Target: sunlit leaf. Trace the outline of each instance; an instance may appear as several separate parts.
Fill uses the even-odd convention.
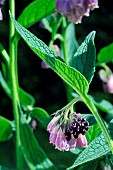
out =
[[[21,15],[19,16],[18,21],[21,24],[25,27],[27,28],[39,21],[43,18],[44,18],[49,15],[53,13],[54,11],[55,13],[55,5],[56,1],[54,0],[50,1],[52,0],[36,0],[34,1],[27,6],[23,11]]]

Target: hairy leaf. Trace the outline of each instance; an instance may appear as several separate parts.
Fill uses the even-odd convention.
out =
[[[69,169],[67,170],[72,169],[80,165],[82,165],[82,164],[90,161],[100,157],[108,153],[109,151],[110,153],[110,149],[108,144],[102,132],[101,134],[92,141],[89,145],[78,157],[72,166],[68,168]]]
[[[86,37],[84,41],[78,49],[73,58],[72,59],[71,63],[72,67],[76,68],[79,71],[83,74],[89,83],[91,82],[93,75],[94,77],[95,68],[96,52],[94,43],[95,31],[92,32]]]

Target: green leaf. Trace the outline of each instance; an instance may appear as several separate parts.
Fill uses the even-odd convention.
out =
[[[113,43],[112,43],[107,46],[101,49],[97,56],[98,62],[99,64],[103,63],[107,63],[112,61],[113,59]]]
[[[22,150],[26,161],[27,161],[27,163],[30,169],[34,170],[38,169],[36,170],[53,170],[55,169],[52,162],[50,161],[42,149],[39,145],[33,133],[28,125],[24,122],[20,124],[20,137]]]
[[[89,86],[87,81],[82,74],[73,68],[69,66],[68,66],[64,63],[59,60],[57,54],[56,54],[50,49],[49,49],[47,45],[46,45],[29,31],[23,27],[17,22],[16,22],[12,16],[11,17],[16,29],[20,34],[33,51],[44,61],[66,82],[80,94],[80,95],[85,96],[87,94]]]
[[[86,37],[84,41],[78,49],[73,58],[72,57],[71,66],[73,67],[79,71],[82,73],[80,74],[83,74],[89,83],[91,82],[93,75],[94,77],[95,68],[96,52],[94,43],[95,31],[92,32]]]
[[[91,161],[104,155],[108,153],[109,151],[110,153],[110,149],[108,144],[102,132],[101,134],[92,141],[89,145],[78,157],[72,166],[68,168],[69,169],[67,170],[72,169],[78,166],[83,164],[84,163]]]
[[[27,28],[34,24],[43,18],[44,18],[49,15],[53,13],[54,11],[55,13],[55,7],[56,1],[54,0],[50,1],[52,0],[36,0],[34,1],[27,6],[19,17],[18,20],[19,23],[23,25],[23,26]]]
[[[95,124],[96,122],[96,121],[93,115],[91,114],[82,114],[82,117],[86,118],[89,123],[90,126]]]
[[[30,112],[30,116],[38,120],[42,126],[46,129],[49,122],[50,122],[51,118],[49,115],[44,109],[38,107],[36,108],[32,108],[34,109]]]
[[[113,115],[113,105],[108,101],[103,99],[98,101],[94,99],[94,97],[90,95],[90,97],[93,101],[93,102],[97,108],[106,113],[111,114]]]
[[[89,162],[82,165],[75,169],[78,170],[97,170],[99,159],[95,160]]]
[[[1,116],[0,117],[0,142],[3,142],[10,139],[11,138],[13,134],[12,133],[12,125],[10,121],[5,118]]]
[[[23,107],[27,107],[32,106],[35,104],[35,101],[33,97],[22,89],[20,87],[19,89],[19,93],[20,101],[23,106]],[[11,91],[8,85],[1,72],[0,73],[0,83],[2,87],[6,93],[10,98],[12,98]]]
[[[19,88],[19,96],[21,104],[26,107],[33,106],[34,106],[35,102],[35,99],[32,97],[33,96],[23,90],[22,88]]]
[[[66,29],[64,35],[64,41],[61,43],[64,43],[65,48],[66,52],[65,52],[67,56],[67,61],[68,59],[67,63],[69,63],[69,66],[71,61],[71,60],[77,50],[78,46],[78,43],[76,39],[75,30],[75,25],[72,23],[70,23]]]
[[[88,141],[88,143],[90,143],[98,136],[101,131],[97,123],[91,126],[90,127],[86,134],[86,137]]]

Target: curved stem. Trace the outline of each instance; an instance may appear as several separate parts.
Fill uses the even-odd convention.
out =
[[[103,121],[98,113],[98,112],[95,106],[89,97],[84,97],[86,98],[83,98],[85,102],[85,103],[88,107],[94,116],[97,122],[105,137],[109,145],[112,152],[113,154],[113,142],[110,137],[104,122]]]

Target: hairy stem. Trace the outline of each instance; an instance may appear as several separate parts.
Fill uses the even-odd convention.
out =
[[[95,106],[89,97],[85,98],[84,99],[84,100],[86,104],[94,116],[96,120],[104,135],[109,145],[112,152],[113,154],[113,142],[110,137],[107,129],[105,124],[99,114]]]
[[[17,71],[17,56],[16,51],[17,45],[15,40],[14,42],[15,29],[13,24],[11,20],[8,22],[10,23],[9,27],[10,25],[9,34],[9,48],[10,64],[10,82],[12,97],[13,110],[15,122],[16,130],[16,157],[17,169],[22,169],[22,160],[21,162],[22,158],[21,149],[20,137],[19,122],[20,121],[19,114],[18,106],[19,104],[18,87],[18,80],[17,76],[18,78]],[[9,3],[9,7],[11,12],[14,17],[15,17],[15,2],[14,0],[10,0]]]

